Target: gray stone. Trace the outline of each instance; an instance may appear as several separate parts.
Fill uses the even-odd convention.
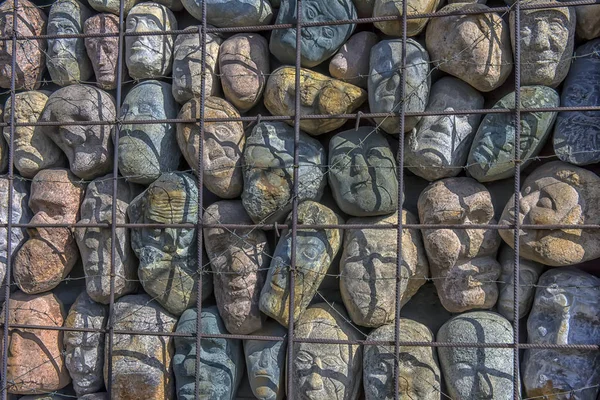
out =
[[[97,332],[87,332],[65,331],[64,336],[64,342],[66,351],[65,358],[65,363],[72,379],[75,392],[78,396],[99,391],[104,385],[103,373],[105,342],[104,334]],[[72,306],[66,319],[64,326],[68,328],[104,329],[108,314],[108,307],[94,302],[84,291]]]
[[[339,25],[306,27],[302,29],[301,48],[301,63],[302,67],[312,68],[333,56],[342,45],[348,40],[355,28],[355,24],[343,24]],[[324,22],[357,18],[356,10],[351,0],[311,0],[302,4],[302,21]],[[291,28],[273,30],[270,41],[270,51],[283,64],[294,64],[296,59],[296,28]],[[275,24],[292,24],[296,23],[297,0],[281,0],[281,4]]]
[[[53,82],[60,86],[65,86],[83,81],[88,81],[93,75],[93,68],[87,54],[83,38],[54,38],[47,41],[47,66]],[[91,11],[83,4],[77,0],[56,0],[50,9],[48,21],[47,35],[55,35],[82,34],[85,20],[91,16]]]
[[[258,34],[248,33],[236,34],[222,43],[219,56],[219,67],[224,94],[226,99],[233,103],[240,112],[246,112],[256,105],[261,99],[266,83],[267,77],[270,73],[269,50],[267,39]]]
[[[200,343],[200,349],[197,349],[195,337],[175,337],[175,355],[173,359],[173,368],[175,372],[177,400],[193,400],[195,396],[195,383],[197,378],[195,368],[196,356],[200,357],[199,385],[201,398],[207,400],[234,400],[244,372],[244,357],[241,340],[214,338],[203,338]],[[203,334],[227,334],[227,331],[216,306],[211,306],[202,309],[200,317]],[[198,317],[196,308],[190,308],[185,311],[178,322],[176,332],[180,333],[195,334],[197,328],[196,321]]]
[[[370,57],[370,73],[368,85],[368,92],[370,111],[374,113],[400,112],[400,104],[404,103],[406,112],[423,112],[428,102],[431,83],[428,52],[417,42],[411,39],[407,39],[406,62],[406,86],[405,99],[401,98],[400,80],[402,61],[402,39],[384,40],[373,47]],[[378,125],[389,134],[399,133],[400,125],[399,118],[395,117],[375,118]],[[404,131],[408,132],[414,128],[421,118],[408,116],[405,121]]]
[[[106,174],[112,170],[114,149],[111,137],[112,125],[106,124],[102,125],[64,125],[44,127],[43,131],[66,155],[69,161],[71,171],[79,178],[90,180]],[[116,117],[115,101],[111,95],[104,91],[93,86],[76,84],[58,90],[50,95],[40,119],[41,122],[107,121],[114,121]]]
[[[400,346],[399,378],[399,394],[401,398],[429,400],[439,400],[441,391],[441,376],[437,360],[436,352],[433,347],[414,347]],[[363,375],[365,390],[365,400],[390,400],[394,398],[394,368],[395,350],[393,346],[377,345],[367,345],[364,350],[363,363]],[[433,334],[427,327],[413,320],[402,318],[400,321],[399,340],[404,342],[408,341],[419,342],[433,342]],[[379,327],[370,333],[366,340],[373,341],[395,341],[394,324]]]
[[[361,18],[369,18],[373,16],[373,11],[375,0],[353,0],[354,5],[357,11],[358,17]]]
[[[182,104],[191,99],[201,97],[201,92],[202,64],[201,59],[202,55],[200,37],[197,32],[187,34],[179,34],[175,40],[173,57],[172,90],[172,94],[176,101]],[[219,51],[222,40],[217,34],[207,33],[205,69],[205,92],[207,96],[216,96],[220,91],[220,86],[216,75],[219,73],[218,62]]]
[[[439,347],[438,351],[439,361],[450,398],[465,400],[488,399],[508,400],[513,398],[513,348]],[[513,328],[510,322],[500,315],[492,312],[484,311],[477,311],[461,314],[451,319],[441,327],[436,336],[436,342],[462,343],[513,343]]]
[[[282,122],[266,122],[257,125],[246,139],[243,168],[244,188],[241,196],[244,207],[254,222],[271,223],[275,221],[282,222],[292,208],[294,136],[294,129]],[[298,169],[298,198],[299,202],[306,200],[319,201],[322,197],[326,182],[326,173],[324,165],[327,163],[325,150],[319,142],[300,131],[299,152],[300,165]]]
[[[381,30],[384,34],[397,37],[401,37],[403,33],[402,15],[403,5],[403,0],[375,0],[373,13],[373,17],[395,16],[399,19],[392,21],[380,21],[374,23],[375,27]],[[408,14],[425,14],[435,12],[442,0],[409,0],[407,6]],[[407,20],[407,36],[415,36],[419,34],[424,30],[429,18],[412,18]]]
[[[105,12],[114,14],[119,15],[120,4],[120,0],[87,0],[91,7],[100,12]],[[183,7],[180,0],[156,0],[153,2],[165,5],[165,6],[174,11],[181,11]],[[128,14],[133,6],[143,1],[144,0],[121,0],[124,4],[124,15]]]
[[[106,354],[104,368],[104,376],[106,387],[109,381],[108,370],[108,363],[112,362],[111,391],[113,399],[137,399],[158,400],[173,399],[175,395],[171,361],[174,352],[172,336],[118,334],[114,334],[112,361]],[[168,313],[154,300],[146,294],[124,296],[114,303],[114,330],[124,330],[141,331],[155,333],[166,333],[173,332],[177,323],[177,318]]]
[[[4,135],[0,135],[0,173],[6,172],[8,165],[8,144],[4,137]],[[0,103],[0,115],[2,117],[4,108]],[[8,126],[2,129],[4,130],[8,129],[10,134],[10,126]],[[8,123],[10,124],[10,119]],[[9,139],[8,141],[10,141],[10,137]]]
[[[397,229],[351,229],[346,231],[342,256],[340,262],[340,287],[343,301],[353,322],[361,326],[376,327],[391,323],[396,319],[396,277],[398,248],[397,247]],[[425,282],[429,275],[429,266],[419,230],[402,229],[402,268],[400,288],[400,305],[404,306]],[[347,221],[348,224],[398,224],[398,212],[385,217],[353,218]],[[418,219],[406,211],[402,209],[402,223],[416,224]]]
[[[594,39],[600,36],[600,5],[596,4],[589,5],[584,5],[575,7],[576,19],[576,32],[577,36],[584,40],[589,40]]]
[[[99,392],[101,393],[87,394],[82,396],[77,399],[79,400],[110,400],[108,396],[108,393],[104,392]]]
[[[467,168],[469,175],[481,182],[487,182],[514,177],[515,139],[514,113],[491,113],[485,115],[477,131],[468,157]],[[523,161],[520,168],[526,168],[540,152],[548,139],[556,118],[557,112],[542,112],[530,113],[520,113],[521,132],[518,158]],[[545,86],[530,86],[521,88],[521,108],[541,108],[558,107],[560,103],[559,95],[555,90]],[[515,93],[511,92],[496,103],[493,108],[513,109],[515,105]]]
[[[255,397],[260,400],[282,400],[285,395],[285,388],[284,377],[287,345],[287,341],[262,341],[249,339],[243,341],[245,358],[250,386]],[[268,320],[260,330],[256,331],[253,335],[284,337],[287,333],[286,329],[273,320]]]
[[[600,315],[600,279],[585,272],[572,268],[561,268],[548,270],[540,278],[531,313],[527,321],[528,343],[555,345],[574,345],[597,344],[600,340],[600,331],[597,326]],[[527,397],[541,396],[549,398],[581,400],[595,400],[599,392],[600,378],[600,353],[592,351],[561,349],[527,349],[522,364],[522,377]]]
[[[93,67],[96,81],[99,87],[105,90],[117,89],[117,73],[119,46],[119,21],[117,16],[110,14],[97,14],[85,21],[84,30],[84,34],[113,34],[116,36],[98,37],[87,37],[84,39],[87,52]],[[123,63],[121,83],[129,80],[125,66]]]
[[[108,304],[110,299],[111,277],[111,248],[112,234],[111,229],[91,227],[75,229],[75,236],[82,260],[86,281],[86,290],[88,294],[94,301],[104,304]],[[113,198],[113,176],[110,174],[103,177],[98,178],[88,185],[84,199],[80,208],[80,217],[79,224],[112,224]],[[116,228],[116,246],[114,270],[114,299],[137,290],[137,260],[131,249],[130,240],[131,229],[121,228]],[[127,207],[135,195],[134,189],[123,180],[117,180],[116,221],[119,225],[127,222]]]
[[[294,304],[293,317],[296,321],[307,308],[339,250],[342,243],[342,229],[305,229],[297,231],[296,244],[296,270],[294,284]],[[288,326],[290,312],[289,303],[290,290],[289,271],[292,256],[291,252],[292,234],[291,229],[286,229],[279,240],[273,255],[266,280],[261,293],[259,305],[262,312],[285,326]],[[322,225],[340,224],[344,221],[331,210],[324,205],[311,201],[306,201],[298,205],[297,224]],[[291,224],[291,213],[286,220],[286,224]]]
[[[329,141],[329,169],[328,178],[333,196],[337,204],[344,213],[354,216],[372,216],[390,214],[398,209],[398,184],[395,158],[391,148],[384,136],[372,127],[362,127],[357,130],[347,130],[336,135]]]
[[[271,6],[268,0],[205,0],[181,0],[185,9],[195,18],[200,21],[202,20],[202,2],[206,4],[207,23],[218,27],[241,27],[248,26],[265,25],[270,23],[273,15]]]
[[[449,312],[462,312],[474,309],[488,309],[494,306],[498,297],[497,281],[501,272],[501,267],[496,260],[496,253],[501,242],[497,229],[425,229],[423,233],[423,239],[431,270],[431,274],[443,305]],[[490,194],[485,187],[467,176],[437,181],[426,188],[421,194],[418,201],[419,218],[422,224],[446,224],[450,225],[495,224],[493,206]]]
[[[261,328],[264,319],[259,310],[258,302],[270,260],[270,250],[265,232],[259,229],[238,229],[232,230],[224,228],[203,228],[204,243],[214,274],[214,292],[219,312],[228,331],[234,334],[249,334]],[[254,224],[238,199],[234,201],[219,201],[206,208],[203,219],[205,224]]]
[[[148,185],[158,178],[161,173],[177,170],[181,157],[175,133],[176,124],[172,123],[148,124],[126,124],[130,120],[138,120],[175,119],[177,115],[177,105],[171,94],[171,85],[153,80],[140,82],[126,96],[121,109],[121,117],[124,122],[118,139],[119,151],[119,171],[128,181]]]
[[[514,250],[509,246],[504,244],[498,254],[498,259],[502,268],[502,273],[500,277],[499,290],[499,297],[497,305],[498,312],[510,321],[514,321]],[[542,264],[520,257],[519,260],[519,319],[528,315],[532,305],[536,286],[540,275],[544,268]]]
[[[373,46],[375,46],[379,40],[375,33],[366,31],[362,31],[354,35],[346,42],[332,59],[329,65],[329,71],[331,76],[335,78],[366,89],[368,85],[370,53]]]
[[[405,164],[410,171],[419,176],[430,181],[456,176],[461,173],[467,161],[468,154],[474,137],[482,117],[481,113],[467,115],[448,115],[424,116],[410,134],[405,136]],[[482,109],[484,105],[484,99],[482,95],[468,84],[456,78],[447,76],[442,78],[432,85],[428,104],[425,111],[429,112],[440,111],[449,112],[457,110]]]
[[[174,39],[172,35],[140,35],[136,36],[125,36],[125,60],[130,76],[136,80],[152,78],[160,78],[170,75],[172,64],[172,57]],[[161,4],[145,2],[133,7],[127,16],[126,23],[126,32],[140,33],[145,32],[178,30],[177,21],[171,10]]]
[[[600,135],[600,113],[587,111],[565,111],[559,113],[556,120],[553,139],[554,151],[560,160],[578,165],[585,165],[600,162],[600,146],[598,142]],[[582,45],[577,48],[571,67],[563,85],[561,96],[561,107],[595,107],[600,105],[600,88],[595,84],[600,77],[600,39],[595,39]]]

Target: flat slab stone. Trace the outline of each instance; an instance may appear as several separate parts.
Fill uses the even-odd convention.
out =
[[[265,25],[271,22],[273,15],[271,5],[268,0],[206,0],[206,6],[207,22],[217,27],[240,27],[261,25]],[[184,8],[195,18],[200,21],[202,20],[202,4],[204,0],[181,0]]]
[[[393,21],[386,21],[374,22],[375,27],[379,29],[386,35],[398,37],[402,37],[402,11],[403,7],[402,0],[374,0],[373,17],[397,16],[399,20]],[[439,0],[410,0],[407,5],[409,14],[425,14],[435,12],[441,1]],[[424,30],[429,18],[412,18],[407,20],[407,37],[415,36],[419,34]]]

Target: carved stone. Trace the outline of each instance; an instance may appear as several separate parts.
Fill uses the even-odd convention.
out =
[[[391,21],[374,22],[375,27],[379,29],[386,35],[400,37],[402,36],[402,18],[403,0],[375,0],[374,4],[373,17],[393,16],[397,16],[399,20]],[[423,14],[435,12],[440,3],[440,0],[410,0],[407,6],[408,14]],[[407,36],[416,36],[424,30],[429,18],[412,18],[407,20]]]
[[[84,40],[87,52],[94,70],[96,82],[101,89],[108,90],[116,89],[117,85],[117,69],[119,45],[119,37],[116,35],[106,37],[86,37]],[[110,33],[115,34],[119,33],[119,22],[117,16],[110,14],[97,14],[85,21],[84,30],[84,34],[106,34]],[[123,68],[122,82],[127,81],[126,69]]]
[[[207,22],[217,27],[241,27],[248,26],[265,25],[270,23],[273,15],[271,5],[268,0],[205,0],[206,8]],[[202,5],[204,0],[181,0],[186,10],[195,18],[200,21],[202,20]]]

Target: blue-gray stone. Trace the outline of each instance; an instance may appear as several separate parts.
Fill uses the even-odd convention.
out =
[[[207,23],[218,27],[240,27],[270,24],[273,14],[269,0],[182,0],[183,7],[197,20],[202,20],[202,3],[206,4]]]
[[[201,356],[199,376],[200,398],[204,400],[234,400],[244,372],[244,357],[241,340],[217,338],[202,338],[199,349],[197,349],[195,337],[175,337],[175,355],[173,359],[173,368],[175,373],[177,400],[193,400],[195,396],[196,373],[195,369],[196,357]],[[200,317],[203,334],[228,334],[216,306],[202,308]],[[183,313],[177,325],[176,332],[196,334],[197,308],[190,308]]]
[[[344,24],[340,25],[320,26],[302,28],[301,49],[301,66],[310,68],[320,64],[334,55],[337,51],[349,38],[354,30],[356,24]],[[356,10],[352,0],[307,0],[302,3],[302,21],[309,22],[324,22],[357,18]],[[270,43],[270,50],[283,64],[295,64],[296,56],[296,28],[277,29],[272,32]],[[297,0],[281,0],[281,5],[275,24],[292,24],[296,23]]]

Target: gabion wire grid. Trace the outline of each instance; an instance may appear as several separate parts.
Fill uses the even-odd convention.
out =
[[[17,123],[13,112],[9,122],[0,124],[10,129],[8,168],[9,189],[7,199],[8,220],[0,226],[7,230],[7,254],[11,254],[12,243],[11,228],[59,227],[71,229],[93,227],[111,230],[110,302],[107,327],[102,329],[58,327],[3,323],[3,346],[1,392],[3,400],[8,398],[7,366],[8,340],[11,329],[30,329],[106,333],[107,359],[112,361],[114,335],[119,334],[173,337],[180,336],[193,337],[196,341],[196,372],[201,368],[199,355],[200,342],[205,338],[250,339],[262,341],[287,341],[286,391],[288,400],[295,398],[298,388],[294,388],[294,343],[354,344],[394,346],[395,357],[394,370],[395,389],[394,398],[400,400],[398,371],[401,346],[434,347],[513,348],[513,399],[521,399],[520,364],[519,350],[524,349],[575,349],[587,351],[600,351],[600,344],[574,345],[520,343],[519,296],[520,278],[519,233],[521,229],[553,230],[558,229],[600,229],[600,225],[584,224],[522,225],[517,217],[511,225],[476,224],[469,225],[409,224],[398,218],[397,224],[352,224],[308,225],[298,223],[299,140],[301,119],[355,119],[357,128],[362,119],[373,118],[399,117],[400,124],[397,156],[398,198],[398,211],[401,210],[404,181],[404,125],[407,117],[501,113],[511,113],[514,117],[514,203],[515,215],[519,214],[520,207],[519,198],[522,161],[517,153],[521,136],[520,116],[524,112],[588,111],[600,111],[600,107],[565,107],[523,108],[520,101],[521,39],[520,23],[522,10],[557,7],[555,3],[524,5],[518,0],[511,6],[457,12],[409,13],[406,0],[402,4],[402,32],[407,32],[407,20],[412,19],[487,13],[514,13],[515,56],[514,67],[515,109],[481,109],[442,111],[407,112],[403,102],[396,113],[356,113],[337,115],[301,115],[300,109],[301,29],[307,27],[349,24],[361,24],[386,21],[398,21],[397,16],[377,17],[327,22],[302,21],[302,0],[297,0],[296,23],[241,27],[219,28],[207,26],[206,0],[202,0],[202,21],[193,29],[136,33],[124,32],[124,0],[120,0],[119,33],[21,36],[17,33],[18,0],[9,0],[14,2],[13,35],[0,38],[12,46],[11,108],[15,110],[15,87],[17,40],[99,37],[118,36],[119,49],[117,62],[116,115],[120,117],[122,104],[124,40],[125,36],[172,35],[195,33],[199,35],[202,52],[201,75],[200,115],[198,119],[127,120],[127,124],[196,123],[200,130],[197,182],[198,188],[198,219],[196,224],[147,224],[117,223],[116,200],[112,204],[112,223],[72,224],[13,223],[12,213],[14,170],[13,160],[15,128],[21,126],[84,125],[113,125],[118,139],[123,121],[92,121]],[[201,228],[220,227],[227,229],[260,229],[278,232],[282,229],[290,229],[292,233],[291,252],[296,255],[296,241],[298,230],[311,229],[393,229],[397,230],[395,341],[308,339],[294,337],[294,313],[289,313],[287,335],[282,337],[229,334],[202,334],[200,312],[202,305],[202,281],[204,274],[203,237]],[[445,229],[510,229],[514,231],[514,292],[513,343],[400,342],[400,302],[403,229]],[[291,224],[209,224],[203,223],[203,149],[205,122],[233,122],[258,123],[262,121],[294,121],[294,154]],[[116,228],[136,229],[144,227],[163,228],[195,228],[197,233],[198,290],[196,304],[198,311],[195,335],[175,332],[151,332],[114,329]],[[208,33],[258,32],[294,28],[296,32],[295,93],[295,114],[287,116],[244,116],[237,118],[204,118],[206,96],[206,50]],[[5,321],[9,321],[9,310],[12,257],[8,256],[4,287]],[[402,35],[402,54],[400,98],[406,98],[406,67],[407,35]],[[289,309],[294,310],[294,280],[297,272],[296,258],[292,257],[289,272]],[[118,161],[118,146],[114,146],[112,200],[117,199]],[[562,2],[561,7],[573,7],[600,3],[600,0],[576,0]],[[110,398],[112,382],[112,362],[108,362],[106,389]],[[195,399],[201,399],[198,374],[196,374]]]

